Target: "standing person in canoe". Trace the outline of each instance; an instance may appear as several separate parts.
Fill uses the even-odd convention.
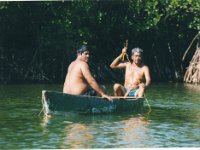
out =
[[[98,84],[97,83],[93,76],[92,76],[88,65],[89,55],[89,51],[85,45],[82,45],[77,51],[77,58],[70,64],[68,68],[68,72],[66,76],[64,85],[63,89],[63,93],[78,95],[83,95],[94,96],[95,90],[96,92],[96,93],[102,97],[107,98],[105,99],[111,100],[111,97],[105,94]]]
[[[143,50],[139,48],[136,48],[132,49],[132,57],[131,55],[132,62],[120,62],[122,58],[126,53],[127,49],[125,46],[122,50],[122,53],[111,63],[110,67],[113,68],[125,69],[125,81],[124,86],[120,84],[116,83],[114,86],[114,92],[115,96],[123,96],[125,97],[130,96],[143,97],[146,87],[149,86],[151,80],[150,76],[149,69],[147,66],[142,63],[142,58]]]

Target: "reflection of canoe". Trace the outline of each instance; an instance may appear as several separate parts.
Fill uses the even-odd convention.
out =
[[[143,108],[143,104],[144,100],[143,98],[127,97],[128,98],[120,97],[113,97],[113,101],[109,101],[103,98],[94,96],[73,95],[61,93],[62,92],[47,91],[43,90],[42,93],[42,100],[45,113],[51,114],[51,113],[59,111],[64,112],[68,112],[89,113],[106,113],[121,112],[125,112],[129,111],[134,112],[140,112]]]

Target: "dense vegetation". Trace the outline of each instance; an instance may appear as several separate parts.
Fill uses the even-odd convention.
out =
[[[158,81],[181,80],[187,66],[195,50],[195,43],[192,47],[184,62],[181,60],[184,53],[193,38],[197,35],[200,30],[200,0],[115,0],[103,1],[99,0],[95,1],[87,0],[82,1],[38,2],[0,2],[0,83],[44,82],[51,83],[63,83],[68,65],[76,56],[76,50],[81,44],[86,43],[91,51],[91,59],[90,63],[92,72],[94,73],[97,80],[102,81],[120,81],[124,78],[122,72],[118,70],[110,70],[109,65],[112,61],[120,52],[126,39],[129,39],[129,56],[131,48],[138,47],[144,48],[144,62],[150,67],[152,79]]]

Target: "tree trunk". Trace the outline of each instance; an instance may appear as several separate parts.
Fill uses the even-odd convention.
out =
[[[195,84],[199,84],[200,82],[200,48],[197,42],[197,48],[195,54],[193,56],[192,60],[190,62],[189,66],[186,71],[184,78],[184,82],[189,83]]]

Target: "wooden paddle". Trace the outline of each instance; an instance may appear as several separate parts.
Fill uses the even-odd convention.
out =
[[[125,53],[127,52],[123,53],[122,57],[122,61],[126,60],[125,59],[126,56],[126,59],[130,62],[129,58],[127,53]],[[124,48],[125,46],[127,50],[128,48],[128,38],[124,44]]]

